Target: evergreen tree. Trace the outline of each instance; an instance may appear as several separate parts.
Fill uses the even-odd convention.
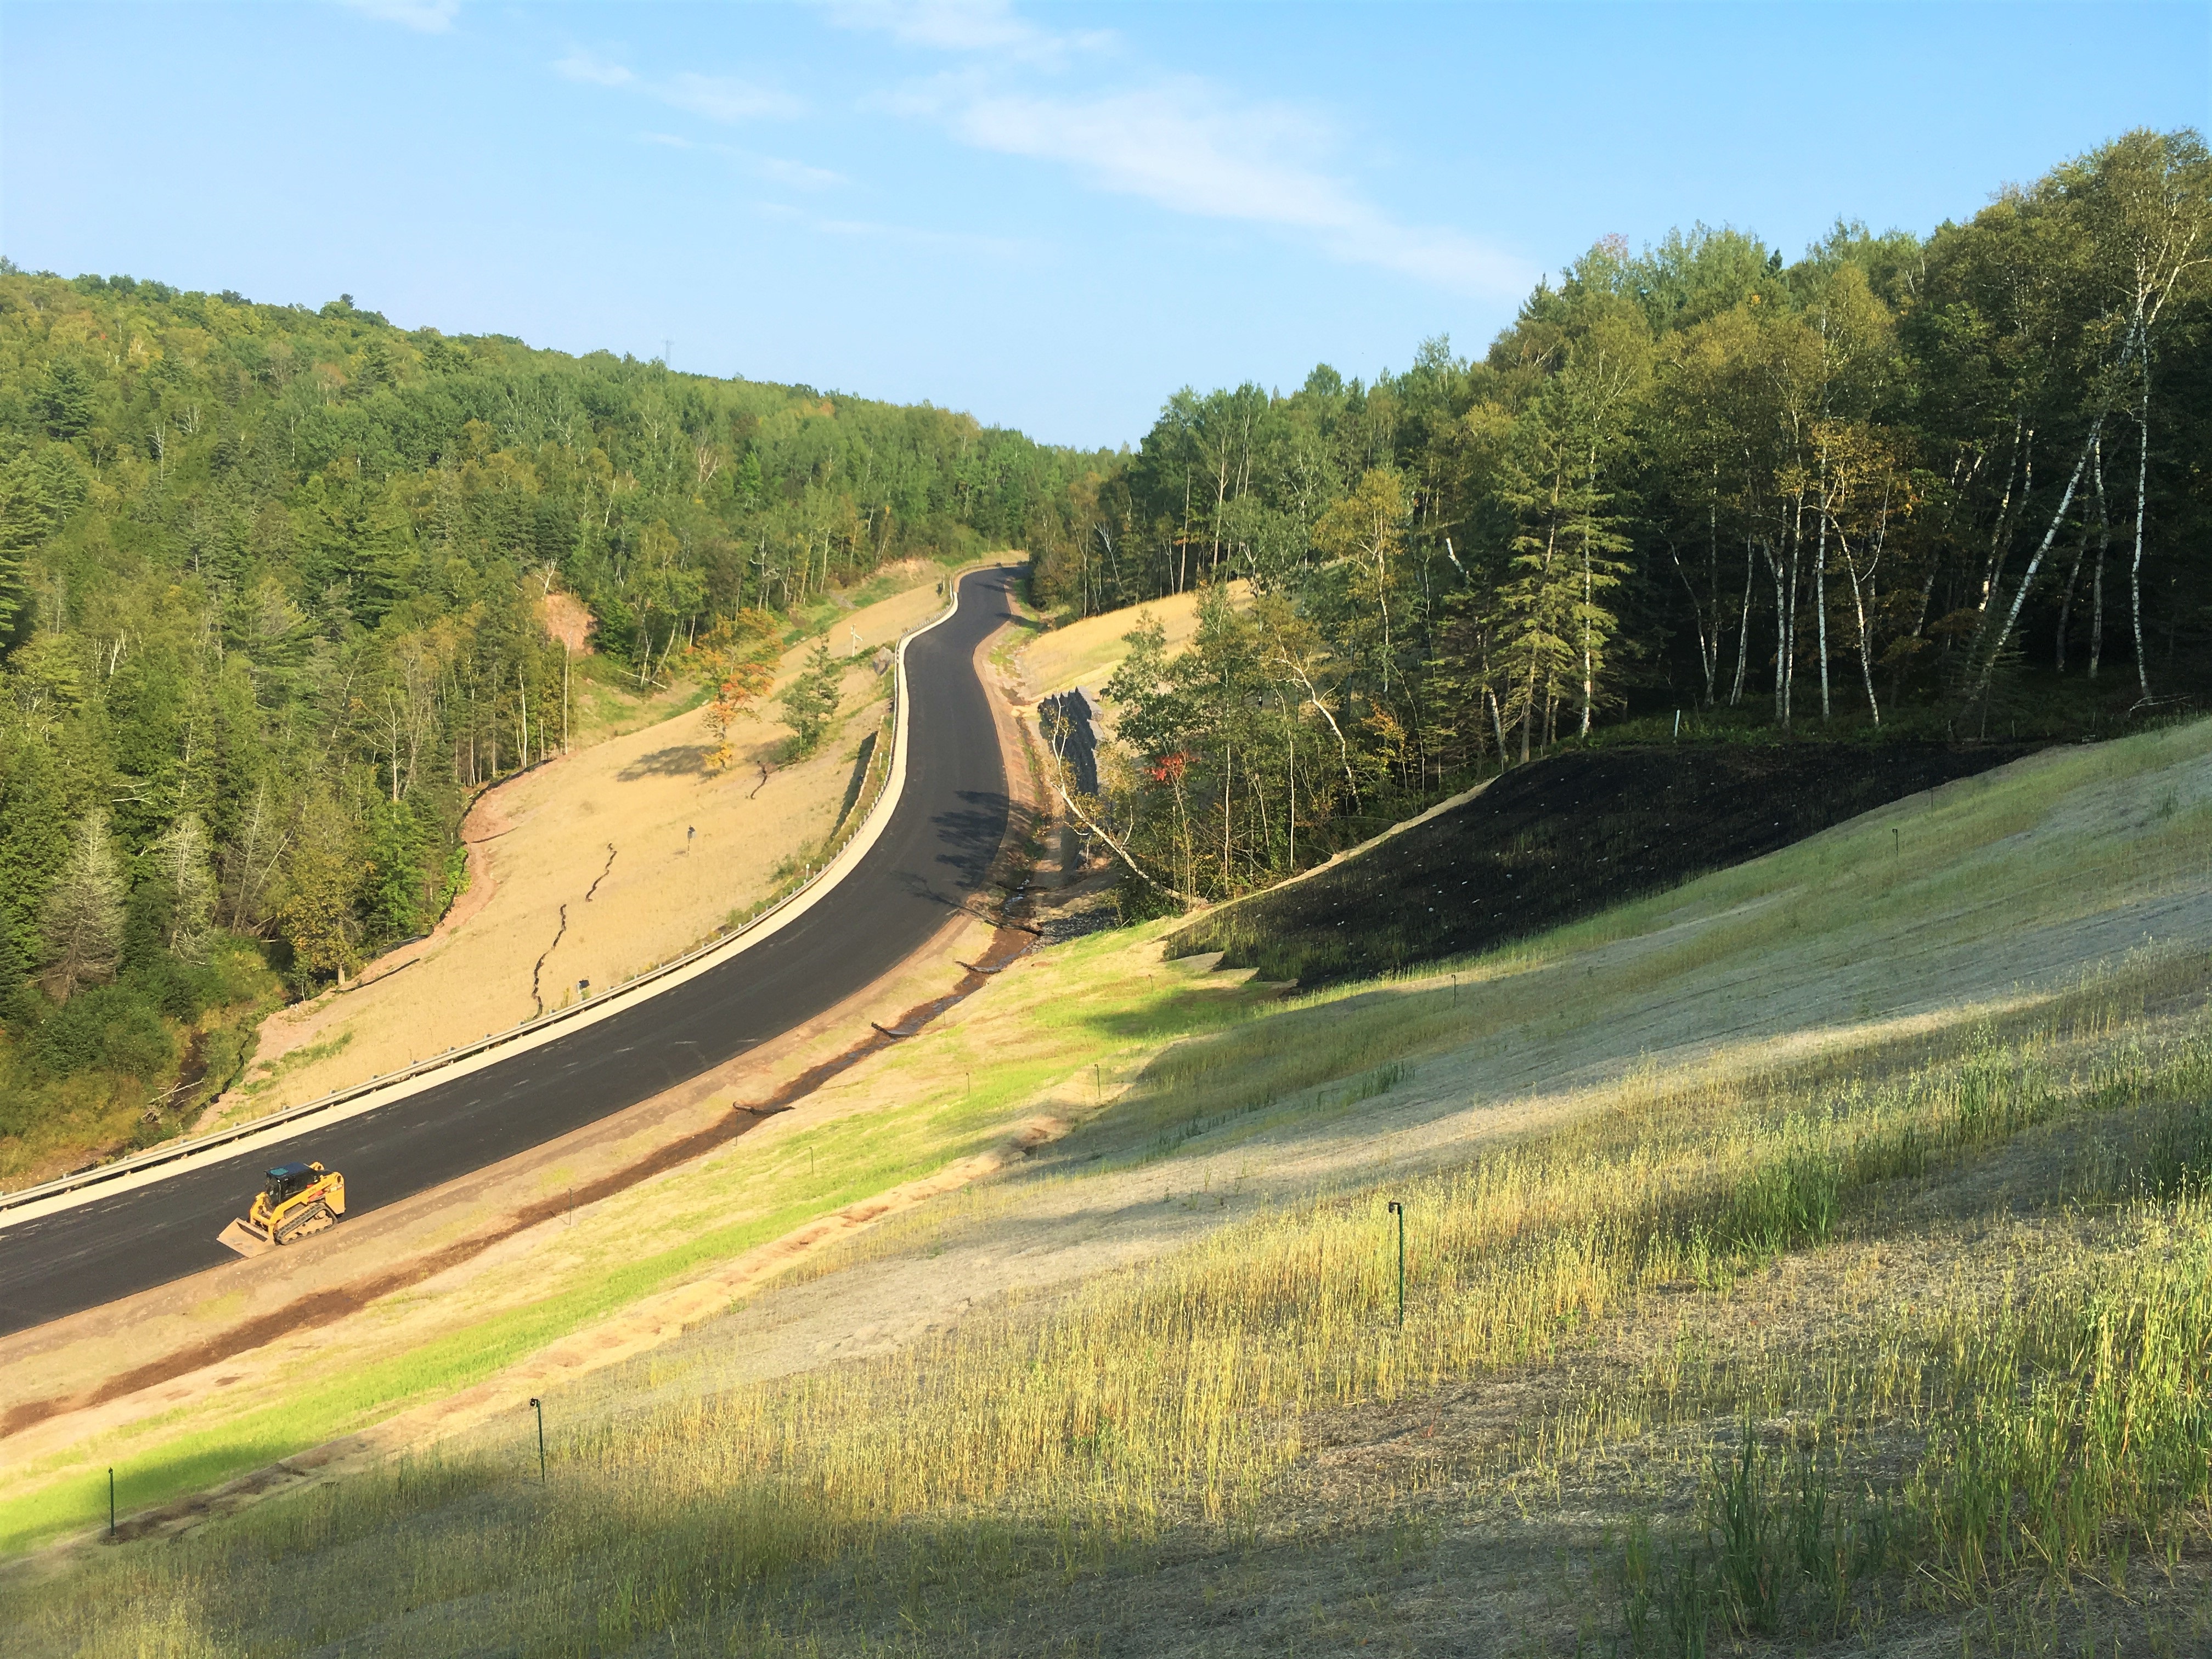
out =
[[[64,1003],[82,986],[104,982],[114,972],[123,940],[125,889],[105,811],[96,809],[79,821],[68,859],[46,894],[41,921],[46,950],[46,978],[50,994]]]
[[[839,708],[843,665],[834,658],[826,641],[820,641],[809,652],[805,666],[778,698],[792,734],[791,752],[795,758],[810,755],[818,748]]]
[[[83,366],[72,356],[62,356],[49,362],[35,397],[35,408],[48,436],[65,441],[82,435],[92,427],[94,409],[93,380]]]
[[[366,872],[349,822],[328,796],[309,801],[286,866],[287,891],[276,915],[292,952],[295,975],[306,985],[332,976],[341,984],[360,963],[357,944],[360,931],[354,908]]]

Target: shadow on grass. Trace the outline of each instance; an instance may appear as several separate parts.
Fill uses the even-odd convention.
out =
[[[683,744],[665,748],[639,757],[616,775],[621,781],[635,781],[651,777],[704,776],[708,774],[707,759],[711,750],[707,744]]]

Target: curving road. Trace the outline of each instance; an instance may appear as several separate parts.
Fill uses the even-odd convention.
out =
[[[793,922],[730,960],[626,1012],[481,1070],[320,1129],[304,1127],[296,1139],[199,1165],[149,1186],[0,1230],[0,1335],[43,1322],[237,1259],[214,1239],[258,1188],[264,1168],[290,1159],[318,1158],[345,1173],[349,1215],[372,1210],[532,1147],[634,1104],[814,1018],[861,989],[923,944],[983,884],[1008,822],[1009,804],[994,720],[971,663],[979,642],[1009,617],[1009,571],[976,571],[961,580],[957,613],[908,646],[909,764],[904,792],[883,836],[842,882]]]

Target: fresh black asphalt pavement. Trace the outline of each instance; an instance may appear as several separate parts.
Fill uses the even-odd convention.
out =
[[[979,893],[1007,825],[1009,806],[998,735],[971,659],[980,641],[1009,617],[1007,570],[975,572],[962,580],[956,615],[908,644],[908,769],[904,789],[884,834],[838,885],[793,922],[720,965],[623,1012],[477,1071],[325,1127],[305,1127],[283,1143],[191,1166],[174,1176],[0,1230],[0,1334],[25,1328],[236,1260],[215,1237],[251,1200],[268,1165],[315,1158],[345,1174],[349,1216],[373,1210],[532,1148],[636,1103],[820,1015],[894,967]]]

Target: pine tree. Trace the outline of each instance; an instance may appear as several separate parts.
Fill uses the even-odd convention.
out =
[[[84,434],[92,425],[94,411],[93,382],[82,365],[64,356],[52,362],[35,398],[36,410],[52,437],[67,439]]]
[[[832,657],[828,643],[819,641],[809,653],[805,668],[778,699],[793,733],[792,752],[795,757],[811,754],[818,748],[840,706],[842,666]]]
[[[47,894],[41,919],[47,952],[47,986],[55,1000],[64,1001],[82,985],[102,982],[112,975],[122,942],[125,890],[104,811],[94,810],[79,823],[69,859]]]
[[[39,923],[45,895],[69,855],[68,818],[59,767],[46,743],[27,734],[0,755],[0,932],[11,940],[16,961],[27,969],[40,961],[44,950]]]

